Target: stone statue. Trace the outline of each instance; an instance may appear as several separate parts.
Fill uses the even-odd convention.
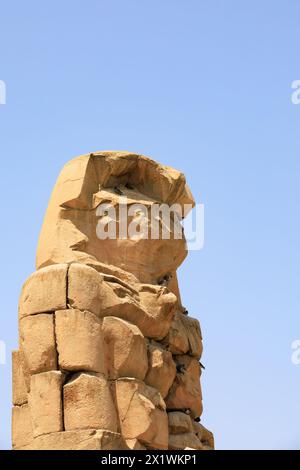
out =
[[[195,204],[183,174],[169,167],[163,166],[144,156],[125,152],[98,152],[73,159],[65,165],[54,188],[45,217],[38,245],[35,271],[24,284],[19,301],[19,349],[13,352],[13,392],[12,437],[14,449],[122,449],[191,449],[204,450],[214,448],[213,435],[200,422],[202,399],[200,382],[201,368],[202,340],[199,322],[188,315],[181,302],[176,273],[187,253],[185,238],[180,221]],[[172,208],[167,222],[156,207]],[[128,237],[129,226],[134,235]]]

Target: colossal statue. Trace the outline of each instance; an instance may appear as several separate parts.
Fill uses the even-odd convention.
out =
[[[188,315],[181,302],[176,273],[187,254],[186,242],[180,221],[195,204],[183,174],[169,167],[163,166],[144,156],[125,152],[98,152],[75,158],[65,165],[53,190],[43,224],[37,249],[36,270],[26,281],[21,292],[19,307],[19,349],[13,352],[13,392],[12,437],[14,449],[92,449],[96,450],[191,449],[201,450],[214,448],[213,435],[201,424],[202,400],[200,381],[201,370],[202,338],[199,322]]]

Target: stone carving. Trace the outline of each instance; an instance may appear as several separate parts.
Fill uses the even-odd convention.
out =
[[[168,449],[210,449],[214,448],[213,435],[199,423],[202,410],[202,396],[200,387],[202,338],[199,322],[188,316],[181,302],[176,273],[187,254],[185,238],[175,236],[179,219],[187,214],[180,210],[189,205],[192,209],[194,202],[183,174],[143,156],[124,152],[101,152],[78,157],[66,164],[58,179],[49,202],[37,249],[36,270],[24,283],[19,302],[19,349],[13,352],[13,391],[12,440],[14,449],[88,449],[92,450],[117,449],[123,450]],[[136,204],[142,204],[147,209],[143,215],[150,233],[158,223],[160,236],[154,239],[138,232],[132,237],[124,237],[120,216],[126,199],[127,207],[134,209]],[[116,225],[115,237],[99,238],[98,225],[100,219]],[[168,227],[159,213],[153,218],[151,210],[158,204],[174,208]],[[141,214],[132,210],[126,224],[136,223]],[[111,216],[109,207],[114,209],[115,219]],[[109,209],[99,212],[104,203]],[[170,238],[161,236],[166,229]]]

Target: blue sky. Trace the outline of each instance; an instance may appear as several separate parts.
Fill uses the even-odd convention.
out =
[[[203,384],[204,406],[203,423],[214,431],[217,449],[300,449],[300,408],[299,389],[300,367],[291,363],[291,342],[300,338],[300,264],[299,243],[300,107],[291,103],[291,82],[299,78],[300,3],[296,0],[222,0],[109,0],[22,2],[12,1],[0,3],[0,79],[6,82],[8,102],[0,107],[1,209],[1,292],[0,339],[6,342],[8,357],[17,344],[17,304],[21,285],[34,269],[35,250],[43,217],[52,188],[63,164],[73,156],[103,149],[120,149],[143,153],[184,172],[197,201],[205,204],[205,243],[203,251],[192,251],[179,272],[183,301],[192,315],[200,319],[205,341]],[[0,365],[0,448],[10,448],[11,365],[9,356],[6,365]]]

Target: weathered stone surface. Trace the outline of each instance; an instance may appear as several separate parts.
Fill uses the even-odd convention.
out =
[[[29,401],[32,419],[34,437],[53,432],[58,432],[63,430],[62,410],[62,374],[58,371],[51,371],[33,375],[31,378]]]
[[[20,447],[19,450],[128,450],[128,447],[120,434],[105,430],[88,429],[86,430],[68,431],[46,434],[48,435],[43,435],[36,438],[30,444],[25,447]]]
[[[46,267],[35,272],[29,277],[23,286],[19,302],[19,318],[33,314],[53,311],[67,308],[66,301],[67,271],[68,267],[66,264],[60,264],[58,265]]]
[[[184,318],[182,318],[182,322],[185,328],[186,328],[189,346],[188,354],[199,359],[201,358],[203,350],[202,335],[200,324],[198,320],[187,315],[184,315]]]
[[[76,263],[70,266],[68,274],[68,302],[72,308],[76,308],[82,310],[88,310],[101,318],[105,316],[116,316],[134,324],[140,329],[143,334],[150,338],[161,339],[166,335],[172,321],[175,311],[176,297],[164,287],[158,286],[142,285],[138,291],[131,287],[119,282],[105,282],[103,276],[94,269],[90,267]]]
[[[109,300],[105,299],[109,296],[113,296],[113,292],[110,292],[103,280],[103,276],[94,269],[82,264],[74,263],[69,267],[68,278],[68,302],[71,307],[75,309],[86,310],[91,312],[100,317],[102,316],[103,304]]]
[[[178,311],[176,311],[168,334],[163,342],[172,353],[173,354],[188,354],[197,358],[200,359],[203,349],[202,340],[202,336],[199,321],[184,314]]]
[[[142,443],[153,448],[164,449],[168,449],[168,419],[165,410],[165,404],[159,392],[152,387],[147,386],[139,380],[126,378],[128,379],[118,379],[115,383],[115,396],[120,422],[122,435],[127,439],[137,439]]]
[[[12,367],[13,403],[15,405],[21,405],[27,403],[28,399],[27,394],[27,389],[23,370],[22,365],[21,352],[18,350],[13,350],[12,353]]]
[[[202,444],[198,438],[195,433],[189,432],[191,433],[175,434],[170,434],[169,437],[169,449],[172,450],[183,450],[187,448],[192,449],[198,450],[202,450],[203,448]]]
[[[171,434],[179,434],[193,432],[194,430],[192,421],[190,417],[190,416],[183,412],[175,411],[173,412],[168,412],[169,432]]]
[[[27,367],[28,367],[30,374],[34,374],[57,369],[57,357],[55,341],[54,322],[53,314],[39,314],[28,316],[20,320],[20,343]]]
[[[144,335],[150,338],[160,340],[164,338],[169,330],[174,316],[177,300],[176,296],[165,287],[162,286],[148,285],[143,284],[139,289],[140,300],[144,310],[148,313],[148,321],[145,323],[144,328],[140,327]]]
[[[201,440],[202,432],[202,428],[203,426],[199,423],[201,422],[197,422],[193,420],[192,423],[193,428],[193,432],[196,434],[199,439],[200,440]]]
[[[55,314],[55,329],[59,363],[60,368],[67,371],[88,371],[105,373],[103,336],[101,329],[102,321],[93,314],[87,311],[82,311],[75,309],[59,310]]]
[[[118,432],[118,422],[115,408],[107,379],[101,375],[93,375],[85,373],[75,374],[73,379],[64,385],[63,391],[64,403],[64,416],[65,430],[88,429],[104,429],[115,432]]]
[[[103,332],[105,344],[106,358],[108,373],[110,379],[116,379],[122,377],[133,377],[142,380],[144,379],[148,368],[147,347],[145,339],[138,327],[117,317],[105,317],[103,321]]]
[[[177,311],[176,310],[170,329],[166,338],[164,338],[163,342],[166,346],[169,351],[173,354],[186,354],[189,349],[189,344],[186,330],[185,329],[181,320],[184,315]]]
[[[214,449],[214,438],[213,433],[206,428],[200,423],[194,421],[193,426],[194,431],[204,447]]]
[[[127,439],[126,442],[126,444],[130,450],[146,450],[146,447],[140,443],[137,439]]]
[[[26,362],[24,353],[22,350],[21,345],[19,350],[20,352],[19,359],[22,367],[25,385],[26,386],[27,394],[29,393],[30,389],[30,385],[31,375],[28,367]]]
[[[199,417],[202,413],[202,395],[200,383],[201,368],[197,359],[184,355],[182,356],[175,356],[178,372],[174,382],[166,399],[166,404],[168,409],[190,409],[192,417]]]
[[[155,162],[145,156],[124,152],[100,152],[81,156],[67,163],[63,169],[53,190],[41,232],[37,254],[37,268],[51,264],[76,261],[86,264],[100,262],[110,265],[114,265],[133,273],[143,282],[150,282],[162,273],[176,269],[186,256],[185,239],[157,240],[146,240],[139,238],[133,243],[129,240],[99,240],[96,235],[96,219],[94,211],[101,202],[110,200],[113,205],[119,204],[120,199],[114,190],[115,185],[119,185],[124,195],[135,202],[145,201],[149,204],[157,201],[171,205],[175,203],[182,209],[184,204],[190,204],[189,210],[195,204],[183,174],[173,169]]]
[[[12,440],[13,448],[22,447],[28,445],[32,442],[33,438],[32,422],[31,419],[30,408],[28,404],[23,404],[25,405],[13,407],[12,412]]]
[[[155,342],[150,342],[148,348],[149,367],[147,375],[145,379],[145,383],[157,389],[161,394],[163,398],[167,395],[170,388],[175,378],[176,374],[176,367],[175,363],[172,358],[172,354],[164,349],[159,343]]]
[[[72,308],[77,308],[81,310],[88,310],[101,318],[110,315],[119,317],[129,321],[131,320],[138,326],[148,315],[143,311],[139,304],[138,293],[133,289],[117,282],[109,282],[105,281],[103,275],[99,273],[93,268],[77,263],[73,263],[70,267],[68,277],[69,281],[68,286],[68,302]]]

